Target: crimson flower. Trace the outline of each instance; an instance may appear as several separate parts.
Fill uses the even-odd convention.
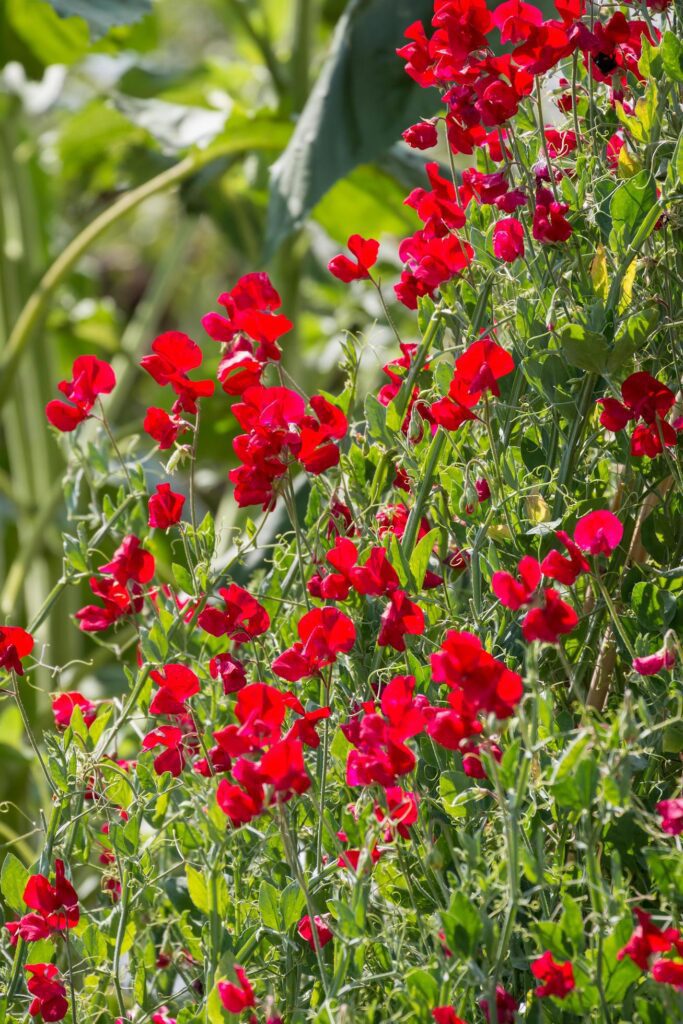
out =
[[[467,703],[476,711],[495,714],[502,719],[511,715],[523,692],[521,677],[484,650],[480,640],[470,632],[449,630],[438,652],[431,655],[432,677],[435,682],[444,683],[453,690],[461,692]]]
[[[155,567],[154,557],[142,547],[139,539],[133,535],[127,535],[115,552],[112,561],[99,568],[102,573],[113,576],[117,583],[125,587],[131,582],[142,584],[149,582],[154,575]]]
[[[535,988],[535,994],[540,997],[553,996],[559,999],[564,999],[575,987],[573,968],[571,962],[556,962],[548,950],[543,955],[531,964],[531,971],[535,978],[543,983]]]
[[[44,1022],[54,1022],[62,1020],[66,1016],[69,1007],[66,997],[66,988],[60,978],[58,968],[53,964],[38,963],[27,965],[24,969],[30,977],[27,981],[27,988],[33,998],[28,1010],[31,1016],[41,1016]]]
[[[151,714],[180,715],[186,713],[185,701],[199,692],[200,687],[197,675],[186,666],[175,663],[171,663],[150,672],[151,679],[157,684],[159,688],[152,701],[149,709]]]
[[[22,660],[32,652],[35,642],[33,636],[21,627],[7,626],[0,626],[0,670],[13,671],[18,675],[24,675]]]
[[[221,588],[218,592],[223,601],[224,609],[210,605],[199,614],[198,623],[201,628],[215,637],[227,636],[238,644],[245,643],[266,632],[270,625],[270,618],[265,608],[244,589],[235,584],[230,584],[229,588]]]
[[[644,370],[630,375],[621,385],[622,403],[613,398],[599,399],[596,404],[601,405],[600,423],[607,429],[615,433],[623,430],[629,421],[643,419],[643,423],[637,424],[631,438],[631,454],[635,457],[655,457],[663,451],[663,447],[673,447],[677,440],[676,428],[666,421],[666,417],[675,403],[675,394]]]
[[[667,800],[661,801],[657,804],[656,809],[661,818],[661,826],[663,831],[670,835],[676,836],[683,833],[683,798],[674,798]]]
[[[276,341],[294,326],[287,317],[274,312],[282,305],[281,298],[265,272],[247,274],[240,278],[231,291],[220,295],[218,301],[227,314],[223,316],[212,312],[201,318],[204,328],[212,339],[227,345],[226,359],[246,357],[241,368],[242,372],[254,372],[259,379],[260,372],[267,361],[278,361],[282,355]],[[225,390],[232,395],[242,393],[234,379],[230,380],[234,369],[238,376],[240,371],[235,367],[229,371],[224,360],[219,371],[219,377]]]
[[[261,788],[260,794],[245,790],[223,778],[217,787],[216,797],[218,805],[230,820],[233,827],[238,828],[242,825],[248,823],[260,814],[263,808],[263,793]]]
[[[500,220],[495,224],[493,231],[493,252],[496,257],[507,262],[514,262],[517,258],[524,257],[524,233],[522,225],[516,217],[508,217]]]
[[[58,390],[66,397],[67,401],[53,400],[46,404],[46,415],[49,422],[61,432],[71,432],[82,422],[88,418],[99,395],[111,393],[116,383],[115,374],[110,365],[94,356],[86,355],[79,357],[74,361],[72,371],[72,380],[59,382]]]
[[[506,0],[492,12],[492,18],[495,25],[500,31],[501,43],[512,42],[517,43],[527,39],[531,32],[533,27],[541,24],[543,20],[543,13],[537,8],[521,0]]]
[[[251,985],[243,968],[238,965],[234,965],[234,973],[238,982],[218,981],[217,988],[219,997],[225,1009],[230,1013],[239,1014],[244,1010],[255,1005],[255,996]]]
[[[402,137],[407,144],[412,148],[420,150],[426,150],[437,145],[438,139],[438,135],[436,124],[431,121],[424,121],[411,126],[402,133]]]
[[[170,385],[178,397],[180,408],[194,415],[197,411],[197,398],[211,396],[214,392],[214,382],[210,380],[193,381],[187,376],[187,372],[200,366],[202,359],[202,352],[198,345],[182,332],[170,331],[157,337],[152,344],[152,354],[145,356],[140,360],[140,364],[160,386]]]
[[[513,610],[517,610],[523,606],[530,603],[541,579],[541,568],[537,560],[529,556],[523,556],[518,565],[520,580],[515,579],[510,573],[503,571],[498,571],[493,574],[492,581],[492,589],[498,598],[504,606]]]
[[[526,614],[522,622],[522,632],[526,642],[539,641],[554,644],[558,643],[560,636],[571,632],[578,623],[578,615],[570,605],[563,601],[557,591],[552,588],[546,588],[543,592],[544,605],[531,608]]]
[[[514,1024],[516,1012],[519,1004],[512,994],[506,991],[503,986],[497,985],[495,995],[498,1024]],[[491,1021],[488,999],[479,999],[479,1005],[486,1020]]]
[[[574,584],[578,576],[590,570],[590,566],[578,546],[568,535],[565,531],[557,530],[556,536],[566,548],[569,554],[568,558],[555,549],[551,550],[541,563],[541,573],[547,577],[569,586]]]
[[[596,510],[585,515],[577,522],[574,533],[574,541],[582,551],[595,555],[604,554],[609,556],[620,543],[623,536],[623,526],[617,517],[607,510]]]
[[[670,951],[680,939],[680,932],[674,928],[668,928],[663,931],[653,924],[651,916],[637,907],[635,913],[638,923],[629,941],[616,955],[619,962],[628,956],[642,970],[647,970],[650,964],[651,958],[657,954]]]
[[[668,984],[680,990],[683,990],[683,960],[676,960],[660,959],[653,964],[652,971],[652,976],[654,981],[661,984]]]
[[[316,674],[323,668],[336,662],[338,654],[349,652],[356,640],[356,631],[352,620],[343,613],[332,607],[313,609],[303,616],[296,627],[300,639],[275,659],[271,666],[275,674],[291,682]]]
[[[166,530],[180,521],[185,500],[183,495],[173,492],[169,483],[163,483],[156,486],[155,494],[150,497],[148,505],[148,523],[150,527]]]
[[[188,425],[181,419],[179,414],[174,413],[169,415],[165,410],[157,407],[148,407],[143,424],[144,431],[158,443],[160,450],[166,450],[172,447],[180,434],[188,429]]]
[[[409,829],[418,819],[418,799],[415,793],[405,791],[399,786],[390,786],[385,789],[385,797],[387,805],[387,812],[380,804],[375,804],[375,816],[380,824],[385,826],[384,840],[389,843],[396,833],[406,840],[410,837]]]
[[[431,1012],[433,1018],[436,1024],[466,1024],[456,1013],[454,1007],[447,1005],[445,1006],[435,1007]]]
[[[675,652],[664,647],[653,654],[634,658],[632,662],[632,666],[635,671],[642,675],[647,676],[655,675],[665,670],[670,670],[676,664],[676,657]]]
[[[181,728],[174,726],[161,726],[147,734],[142,740],[142,750],[154,749],[160,746],[164,748],[161,753],[156,756],[153,763],[156,774],[161,775],[167,772],[176,777],[181,774],[185,765],[185,754],[183,744],[184,735]]]
[[[567,204],[556,201],[553,196],[552,192],[544,188],[538,188],[536,198],[536,206],[534,210],[532,232],[534,239],[544,244],[552,244],[567,241],[572,233],[572,228],[565,216],[569,208]]]
[[[8,927],[12,935],[17,935],[27,942],[32,942],[48,937],[54,932],[76,927],[80,918],[77,893],[70,882],[65,877],[63,861],[58,858],[55,862],[55,884],[51,884],[46,876],[39,874],[30,876],[24,889],[23,900],[33,913],[26,914],[17,922],[12,922]]]
[[[350,251],[355,258],[355,262],[342,254],[336,256],[329,262],[328,267],[329,272],[338,279],[345,283],[369,278],[371,269],[377,261],[379,250],[379,242],[372,238],[366,239],[357,234],[349,236],[347,244]]]
[[[297,932],[301,938],[308,943],[311,949],[315,950],[316,946],[313,936],[313,926],[317,934],[319,948],[323,948],[328,943],[333,940],[334,935],[328,924],[329,919],[329,915],[321,916],[315,915],[312,922],[309,915],[304,915],[297,924]]]
[[[424,614],[420,606],[410,600],[405,592],[401,590],[394,590],[390,595],[389,603],[382,614],[380,630],[376,643],[381,647],[390,646],[400,652],[405,650],[405,635],[420,635],[424,630],[425,623]]]
[[[61,693],[52,697],[52,710],[56,727],[62,729],[69,727],[75,707],[80,708],[85,725],[89,728],[95,719],[98,705],[76,691]]]
[[[220,678],[223,685],[223,691],[226,695],[241,690],[246,684],[246,670],[242,663],[229,653],[223,652],[212,658],[210,662],[209,669],[212,679]]]
[[[141,611],[143,601],[138,588],[133,584],[132,595],[126,586],[114,578],[101,579],[93,577],[88,581],[93,593],[103,601],[103,606],[97,605],[88,605],[78,611],[75,616],[79,623],[80,629],[85,632],[98,632],[103,631],[126,615]]]
[[[476,395],[478,399],[483,392],[488,390],[495,396],[500,396],[500,391],[496,381],[514,371],[515,365],[512,356],[492,339],[486,337],[472,343],[456,361],[455,377],[466,386],[469,395]]]

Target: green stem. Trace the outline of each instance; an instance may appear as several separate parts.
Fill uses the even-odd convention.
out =
[[[410,513],[403,538],[401,548],[408,562],[414,549],[420,522],[430,494],[434,478],[443,450],[446,439],[446,433],[443,428],[439,427],[431,443],[423,476],[414,505]],[[419,586],[422,581],[415,581]]]

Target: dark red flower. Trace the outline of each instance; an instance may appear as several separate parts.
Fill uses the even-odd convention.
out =
[[[223,690],[226,695],[241,690],[246,684],[246,671],[244,665],[229,653],[225,652],[216,655],[210,662],[209,668],[212,679],[220,678],[223,684]]]
[[[74,362],[71,381],[63,381],[58,384],[59,390],[69,401],[53,400],[47,403],[46,414],[49,422],[62,432],[71,432],[89,416],[98,396],[112,391],[116,383],[114,371],[109,364],[93,356],[86,355],[78,357]]]
[[[297,932],[301,938],[308,943],[311,949],[315,950],[316,946],[313,936],[313,928],[314,926],[317,934],[319,948],[323,948],[328,943],[333,940],[334,935],[328,924],[329,919],[329,915],[321,916],[315,915],[312,923],[309,915],[304,915],[297,924]]]
[[[210,380],[193,381],[187,376],[187,372],[200,366],[202,361],[202,355],[200,347],[186,335],[177,331],[169,331],[156,338],[152,345],[152,354],[141,358],[140,364],[160,386],[170,385],[178,397],[181,408],[193,414],[197,412],[196,400],[202,397],[211,396],[214,392],[214,382]]]
[[[653,924],[651,916],[637,907],[635,913],[638,923],[628,943],[617,953],[617,959],[622,960],[627,956],[643,970],[647,970],[654,955],[669,951],[680,938],[680,934],[676,928],[668,928],[663,931]]]
[[[544,244],[552,244],[567,241],[572,233],[572,228],[565,216],[569,208],[567,204],[555,200],[551,191],[540,187],[537,192],[535,208],[533,218],[532,232],[534,239]]]
[[[578,615],[571,606],[561,599],[560,595],[552,588],[545,588],[543,592],[543,605],[532,608],[527,612],[522,622],[522,632],[526,642],[539,641],[554,644],[558,643],[560,636],[571,632],[578,623]]]
[[[551,550],[541,563],[541,573],[547,577],[569,586],[574,584],[578,576],[590,570],[590,566],[576,543],[563,530],[557,530],[556,536],[566,548],[569,554],[569,559],[555,549]]]
[[[21,627],[7,626],[0,626],[0,668],[9,671],[13,671],[18,675],[24,675],[22,662],[32,651],[35,643],[33,636]]]
[[[657,804],[656,809],[661,818],[661,826],[663,831],[670,835],[676,836],[683,833],[683,798],[672,799],[661,801]]]
[[[523,692],[521,677],[484,650],[479,639],[470,632],[448,631],[439,651],[431,655],[432,677],[435,682],[444,683],[454,690],[461,692],[466,702],[473,710],[496,714],[501,719],[511,715]]]
[[[350,260],[346,255],[338,255],[331,260],[328,265],[329,272],[344,283],[348,283],[352,281],[370,278],[370,270],[377,261],[379,250],[379,242],[372,238],[366,239],[357,234],[349,236],[347,245],[355,260]]]
[[[142,584],[149,582],[153,577],[155,569],[155,561],[153,556],[142,547],[139,539],[133,535],[127,535],[115,552],[112,561],[100,567],[102,573],[113,576],[117,583],[125,587],[131,582]]]
[[[564,999],[575,987],[573,968],[571,962],[556,962],[548,950],[543,955],[531,964],[531,971],[535,978],[543,983],[535,988],[535,994],[540,997],[553,996],[559,999]]]
[[[202,611],[198,618],[198,625],[207,632],[216,637],[227,636],[237,643],[245,643],[266,632],[270,625],[270,618],[264,607],[245,590],[234,583],[227,588],[221,588],[218,592],[223,601],[224,608],[209,606]]]
[[[518,219],[514,217],[500,219],[495,225],[493,231],[493,252],[496,257],[507,262],[513,262],[517,259],[524,256],[524,233],[522,225]]]
[[[653,980],[658,983],[671,985],[679,990],[683,990],[683,959],[677,960],[660,959],[653,964],[652,971]]]
[[[142,740],[142,750],[154,749],[160,746],[164,748],[162,752],[156,756],[153,763],[155,771],[159,776],[167,772],[176,777],[181,774],[185,765],[186,756],[183,744],[184,735],[181,728],[174,726],[161,726],[147,734]]]
[[[165,665],[162,669],[152,670],[149,675],[159,688],[152,701],[149,709],[151,714],[179,715],[186,713],[185,701],[199,692],[199,680],[196,674],[189,668],[181,664],[173,663]]]
[[[505,607],[516,610],[531,602],[541,578],[541,568],[537,560],[529,556],[523,556],[518,565],[520,580],[515,579],[510,573],[503,571],[498,571],[493,574],[492,581],[492,588],[497,597]]]
[[[380,805],[375,803],[375,816],[380,824],[385,827],[384,838],[385,842],[390,842],[396,833],[407,840],[410,836],[409,828],[418,820],[418,799],[415,793],[408,792],[397,786],[385,788],[385,797],[387,805],[387,811]]]
[[[216,796],[217,802],[219,806],[229,819],[234,828],[238,828],[242,825],[248,823],[260,814],[263,808],[263,793],[260,794],[246,791],[239,786],[224,779],[218,785]]]
[[[282,355],[276,341],[294,326],[287,317],[274,312],[282,305],[281,299],[266,273],[249,273],[241,278],[231,291],[220,295],[217,302],[225,308],[226,317],[212,312],[202,317],[202,324],[211,338],[227,345],[224,359],[219,370],[219,379],[228,394],[241,394],[246,385],[244,376],[239,384],[237,379],[245,373],[259,380],[260,371],[267,361],[278,361]],[[234,359],[238,361],[231,366],[225,361]],[[245,358],[238,366],[240,356]]]
[[[97,703],[91,701],[78,692],[72,691],[61,693],[52,697],[52,710],[56,727],[63,729],[69,727],[75,706],[80,708],[85,725],[89,728],[95,719],[98,707]]]
[[[78,621],[81,630],[87,632],[97,632],[105,630],[124,616],[141,611],[143,601],[135,584],[131,587],[132,595],[126,586],[120,583],[114,578],[108,578],[100,579],[93,576],[89,581],[90,588],[96,596],[103,600],[103,606],[95,605],[88,605],[78,611],[75,616]]]
[[[436,1024],[466,1024],[456,1013],[454,1007],[450,1006],[442,1006],[432,1009],[431,1013]]]
[[[543,20],[543,13],[537,8],[521,0],[504,0],[492,13],[492,18],[495,25],[500,31],[501,43],[512,42],[517,43],[527,39],[531,33],[534,26],[539,26]]]
[[[66,988],[60,978],[58,968],[53,964],[38,963],[29,965],[24,968],[28,975],[27,986],[29,992],[33,997],[29,1010],[30,1015],[34,1017],[40,1015],[45,1022],[54,1022],[62,1020],[66,1015],[69,1008],[66,996]]]
[[[334,663],[339,653],[346,653],[352,648],[356,638],[355,626],[350,618],[333,607],[311,609],[298,623],[297,630],[300,640],[274,660],[271,667],[275,674],[291,682],[297,681],[306,676],[315,675],[323,668]]]
[[[498,1024],[515,1024],[515,1015],[519,1004],[512,994],[507,992],[503,986],[497,985],[495,994],[497,1017]],[[486,1020],[490,1022],[491,1018],[488,999],[483,998],[479,1000],[479,1005]]]
[[[220,1000],[227,1011],[231,1013],[238,1014],[244,1010],[255,1005],[255,996],[251,985],[243,968],[236,964],[233,969],[238,982],[220,981],[216,984]]]
[[[161,450],[166,450],[172,447],[180,433],[188,430],[188,425],[176,414],[169,415],[165,410],[157,407],[148,407],[143,424],[144,431],[157,442]]]
[[[390,595],[389,603],[382,614],[380,630],[377,640],[378,646],[390,646],[400,652],[405,650],[405,635],[420,635],[424,630],[425,621],[423,612],[420,606],[410,600],[405,592],[401,590],[394,590]]]
[[[155,494],[150,497],[148,505],[149,518],[148,525],[155,528],[166,530],[180,521],[185,500],[185,496],[172,491],[169,483],[157,484]]]
[[[431,121],[422,121],[410,127],[403,132],[402,137],[407,144],[412,148],[420,150],[426,150],[437,145],[438,139],[438,135],[436,124]]]
[[[53,886],[43,874],[30,875],[23,893],[23,899],[27,906],[36,913],[25,915],[17,924],[17,933],[28,942],[44,938],[55,932],[77,927],[80,917],[78,896],[72,884],[66,879],[63,860],[57,859],[55,863],[55,882]]]

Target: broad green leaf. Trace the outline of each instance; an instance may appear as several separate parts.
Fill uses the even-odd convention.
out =
[[[277,889],[265,880],[260,883],[259,892],[259,909],[261,916],[262,922],[266,927],[276,931],[280,929],[281,925],[279,906],[280,900],[280,895]]]
[[[472,956],[476,951],[483,929],[483,924],[480,914],[467,896],[461,892],[457,892],[452,896],[448,911],[442,914],[442,921],[446,938],[446,944],[452,951],[457,952],[466,957]]]
[[[674,32],[668,31],[664,33],[658,52],[661,56],[661,62],[667,77],[676,82],[683,82],[683,44]]]
[[[20,911],[24,909],[23,893],[30,873],[13,853],[9,852],[5,856],[0,874],[0,890],[7,904],[15,911]]]
[[[206,883],[202,874],[190,865],[186,863],[185,870],[189,895],[191,900],[195,907],[203,913],[208,914],[209,910],[209,897]]]
[[[152,0],[48,0],[61,18],[81,18],[87,23],[93,40],[103,36],[114,26],[128,25],[137,22],[152,11]]]
[[[392,145],[407,126],[436,109],[439,97],[419,88],[405,72],[403,62],[396,57],[395,50],[405,42],[403,34],[407,26],[421,18],[427,26],[433,13],[432,0],[350,0],[337,26],[328,57],[299,118],[291,142],[272,170],[266,249],[272,253],[288,235],[302,225],[306,217],[332,185],[355,167],[373,160]],[[365,224],[353,216],[349,221],[347,233],[364,230]]]
[[[603,373],[607,365],[609,347],[605,338],[601,335],[591,331],[578,324],[573,324],[562,327],[558,333],[561,349],[567,361],[573,366],[592,372]]]
[[[305,905],[305,898],[299,887],[298,883],[294,881],[289,883],[279,897],[281,912],[285,929],[289,930],[299,921],[304,911]]]
[[[640,627],[646,632],[660,633],[666,629],[671,623],[676,614],[677,606],[675,597],[667,591],[649,582],[641,582],[636,584],[633,590],[631,599],[632,607],[637,617]]]
[[[55,64],[73,64],[84,56],[89,46],[88,32],[86,26],[80,21],[63,21],[46,0],[6,0],[5,8],[2,13],[9,29],[27,49],[28,53],[44,66]],[[3,56],[7,59],[18,59],[26,63],[22,53],[13,53],[13,48],[3,38]]]
[[[657,201],[656,187],[654,177],[649,173],[643,170],[629,179],[622,181],[614,193],[610,205],[610,213],[612,220],[612,229],[610,237],[610,245],[614,250],[624,251],[633,240],[640,225]]]
[[[433,529],[418,541],[410,557],[409,566],[414,580],[418,587],[422,587],[430,556],[439,535],[439,529]]]

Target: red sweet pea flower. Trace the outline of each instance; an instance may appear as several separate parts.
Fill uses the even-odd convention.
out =
[[[20,627],[6,626],[0,626],[0,670],[13,671],[18,675],[24,675],[22,661],[33,651],[35,641],[32,635]]]
[[[328,924],[329,919],[329,915],[321,916],[316,915],[311,923],[310,915],[306,915],[300,919],[297,925],[297,932],[302,939],[309,944],[310,948],[315,950],[316,946],[313,936],[313,927],[315,927],[318,940],[318,945],[321,949],[333,939],[334,935]]]
[[[188,425],[176,414],[169,415],[165,410],[157,407],[148,407],[143,424],[144,431],[158,443],[160,450],[166,450],[172,447],[180,434],[188,429]]]
[[[642,419],[644,423],[637,425],[631,439],[631,454],[636,457],[655,457],[663,451],[663,447],[673,447],[677,440],[676,429],[665,419],[675,402],[675,394],[647,372],[643,371],[631,375],[623,382],[621,389],[623,404],[614,398],[599,399],[596,404],[603,406],[599,422],[607,429],[614,432],[620,432],[630,420]]]
[[[529,609],[522,622],[522,632],[526,642],[539,641],[554,644],[558,643],[560,636],[571,632],[578,623],[578,616],[572,607],[561,599],[556,590],[548,588],[543,591],[544,605]]]
[[[407,144],[412,148],[424,151],[437,145],[438,139],[438,135],[436,124],[430,121],[425,122],[423,121],[408,128],[402,133],[402,137]]]
[[[180,521],[185,500],[183,495],[173,492],[169,483],[157,484],[155,494],[150,497],[148,505],[149,518],[147,523],[151,527],[166,530]]]
[[[569,559],[555,549],[551,550],[541,563],[541,573],[545,576],[568,586],[573,585],[578,576],[590,570],[590,566],[576,543],[563,530],[558,530],[555,535],[562,543],[569,553]]]
[[[125,587],[131,582],[142,584],[149,582],[153,577],[155,569],[155,560],[151,554],[142,548],[140,540],[133,535],[127,535],[114,554],[112,561],[99,568],[102,573],[113,576],[117,583]]]
[[[396,834],[407,840],[410,836],[409,828],[418,820],[418,799],[416,794],[405,791],[399,786],[385,788],[385,795],[388,812],[379,804],[375,804],[374,812],[378,822],[385,827],[384,838],[385,842],[390,842]]]
[[[524,233],[522,225],[519,220],[513,217],[509,217],[498,220],[493,231],[493,252],[496,257],[507,262],[513,262],[517,259],[524,256]]]
[[[218,785],[216,796],[218,805],[230,820],[233,827],[238,828],[259,816],[263,809],[263,795],[262,788],[260,794],[243,790],[240,786],[233,784],[224,779]]]
[[[165,665],[162,669],[152,670],[149,675],[159,688],[152,701],[149,709],[151,714],[180,715],[186,713],[185,701],[199,692],[200,687],[197,675],[186,666],[175,663]]]
[[[576,134],[570,130],[560,130],[547,126],[544,130],[549,158],[554,159],[564,157],[576,150],[578,144]]]
[[[338,279],[345,283],[369,278],[371,269],[377,261],[379,250],[379,242],[373,239],[366,239],[357,234],[349,236],[347,244],[350,251],[355,258],[355,262],[344,255],[338,255],[331,260],[328,265],[329,272]]]
[[[575,987],[573,968],[571,962],[556,962],[548,950],[543,955],[531,964],[531,971],[535,978],[544,983],[535,988],[535,994],[540,997],[553,996],[559,999],[564,999]]]
[[[505,990],[503,986],[497,985],[495,994],[497,1015],[498,1024],[515,1024],[515,1019],[516,1011],[519,1005],[513,995]],[[486,1020],[490,1022],[491,1018],[489,1008],[489,1003],[488,999],[479,999],[479,1005]]]
[[[435,1007],[431,1012],[434,1020],[437,1024],[466,1024],[456,1013],[454,1007],[450,1006]]]
[[[632,666],[635,671],[642,675],[647,676],[655,675],[665,670],[669,670],[674,667],[676,660],[676,655],[673,651],[663,647],[658,651],[650,655],[634,658],[632,662]]]
[[[78,357],[74,362],[71,381],[63,381],[58,384],[59,390],[69,401],[53,400],[47,403],[46,414],[49,422],[62,432],[71,432],[89,416],[98,396],[112,391],[116,383],[114,371],[109,364],[93,356],[86,355]]]
[[[399,541],[403,538],[408,521],[410,512],[404,503],[384,505],[376,514],[376,520],[378,524],[378,532],[380,539],[390,532],[394,534]],[[418,541],[430,531],[429,523],[426,517],[422,517],[418,531]]]
[[[543,20],[543,13],[537,8],[521,0],[506,0],[492,12],[493,23],[499,29],[502,43],[511,42],[517,43],[527,39],[531,33],[533,27],[541,24]]]
[[[66,1015],[69,1008],[66,996],[66,989],[59,976],[58,968],[54,964],[36,963],[23,968],[30,977],[27,981],[27,987],[29,992],[33,997],[29,1010],[30,1015],[34,1017],[40,1015],[45,1022],[56,1022],[62,1020]]]
[[[281,307],[281,299],[266,273],[251,273],[242,277],[231,291],[220,295],[217,302],[225,308],[227,317],[212,312],[201,318],[204,328],[213,340],[227,344],[226,355],[228,359],[241,355],[248,358],[241,369],[256,374],[257,380],[266,361],[279,361],[281,353],[276,341],[294,326],[286,316],[273,312]],[[219,377],[227,393],[239,394],[243,389],[233,380],[226,386],[224,378],[230,379],[232,374],[222,362]]]
[[[653,964],[652,971],[652,976],[654,981],[661,984],[668,984],[680,990],[683,990],[683,960],[674,960],[660,959]]]
[[[183,745],[184,734],[180,728],[173,726],[161,726],[147,734],[142,740],[142,750],[154,749],[160,746],[164,748],[161,754],[156,756],[153,763],[156,774],[161,775],[168,771],[174,778],[181,774],[185,765],[185,753]]]
[[[332,607],[313,609],[301,618],[297,627],[300,640],[274,660],[271,667],[275,674],[291,682],[297,681],[304,677],[317,674],[321,669],[336,662],[338,654],[349,652],[356,640],[356,631],[352,620],[343,613]]]
[[[593,555],[605,554],[610,555],[621,542],[623,535],[623,526],[617,517],[607,510],[596,510],[585,515],[577,522],[574,533],[574,540],[580,549]]]
[[[496,381],[514,371],[515,365],[512,356],[492,339],[485,337],[471,344],[456,361],[455,378],[467,386],[468,394],[479,396],[487,390],[496,397],[501,394]]]
[[[432,677],[435,683],[445,683],[453,690],[461,693],[468,705],[476,712],[494,713],[501,719],[511,715],[523,692],[521,677],[484,650],[479,639],[471,633],[450,630],[437,653],[431,655]]]
[[[677,836],[683,833],[683,798],[672,799],[661,801],[657,804],[656,809],[662,820],[661,823],[662,830],[669,835]]]
[[[671,928],[662,931],[652,923],[651,916],[636,907],[635,912],[638,923],[628,943],[618,952],[617,957],[621,962],[627,956],[643,970],[647,970],[650,964],[651,958],[659,953],[668,952],[680,938],[680,934],[677,929]]]
[[[439,286],[457,276],[472,262],[474,251],[469,243],[463,241],[454,234],[447,234],[443,237],[430,237],[423,231],[418,231],[412,236],[403,240],[399,248],[399,257],[407,264],[407,268],[402,274],[400,282],[394,288],[397,298],[410,309],[417,309],[417,298],[426,295],[433,296]]]
[[[565,215],[569,209],[568,205],[554,200],[552,192],[540,187],[537,192],[535,208],[533,218],[532,232],[534,239],[544,244],[552,244],[567,241],[572,233],[572,228]]]
[[[227,588],[221,588],[218,592],[224,602],[224,610],[214,606],[207,607],[200,614],[197,621],[200,627],[215,637],[227,636],[238,644],[245,643],[266,632],[270,625],[270,618],[264,607],[245,590],[234,583]]]
[[[381,626],[377,641],[378,646],[390,646],[400,652],[405,650],[405,635],[421,635],[425,626],[424,614],[419,606],[410,600],[403,590],[395,590],[390,595],[390,601],[381,617]]]
[[[424,231],[419,235],[423,239],[440,238],[446,236],[448,232],[463,227],[466,221],[465,213],[459,203],[457,190],[450,178],[442,176],[438,162],[431,162],[424,165],[431,189],[419,187],[413,190],[405,200],[405,204],[414,209],[425,226]]]
[[[140,364],[160,386],[170,385],[178,397],[180,408],[193,414],[197,412],[196,402],[198,398],[211,396],[214,392],[214,382],[209,380],[193,382],[187,375],[187,371],[197,368],[202,363],[202,355],[200,347],[186,335],[177,331],[169,331],[156,338],[152,345],[152,354],[141,358]]]
[[[69,727],[75,706],[80,708],[85,725],[89,728],[95,719],[97,712],[98,704],[89,700],[78,692],[72,691],[61,693],[52,697],[52,710],[56,727],[62,729]]]
[[[433,61],[429,49],[429,42],[422,21],[417,20],[408,27],[404,33],[405,38],[409,40],[408,44],[396,50],[397,55],[406,62],[405,72],[422,87],[426,88],[437,84],[433,68]]]
[[[255,1006],[256,1001],[252,987],[243,968],[235,964],[234,971],[238,983],[223,981],[219,981],[217,985],[218,994],[223,1005],[228,1012],[238,1014],[247,1008]]]
[[[143,600],[139,593],[139,589],[134,584],[131,588],[132,596],[127,587],[114,579],[92,577],[89,581],[91,589],[95,595],[103,600],[104,606],[92,605],[86,606],[78,611],[75,616],[78,621],[81,630],[87,632],[96,632],[103,631],[116,622],[127,615],[139,612],[142,608]]]
[[[226,695],[241,690],[246,684],[246,671],[244,665],[229,653],[225,652],[216,655],[210,662],[209,669],[212,679],[221,679],[223,686],[223,691]]]
[[[530,74],[535,76],[543,74],[552,68],[561,60],[572,53],[575,48],[575,43],[568,33],[567,28],[562,22],[554,21],[545,21],[538,25],[534,25],[526,40],[516,47],[512,54],[512,58],[518,66],[524,69]]]
[[[492,588],[497,597],[505,607],[516,610],[531,602],[541,578],[541,568],[537,560],[529,556],[524,556],[520,561],[518,567],[520,575],[520,580],[516,580],[510,573],[502,571],[494,572],[492,579]]]
[[[24,903],[36,913],[26,915],[17,922],[15,930],[25,941],[33,941],[47,937],[54,932],[76,927],[80,918],[77,893],[65,876],[63,861],[56,859],[55,864],[55,882],[53,886],[43,874],[34,874],[28,879],[23,895]]]

